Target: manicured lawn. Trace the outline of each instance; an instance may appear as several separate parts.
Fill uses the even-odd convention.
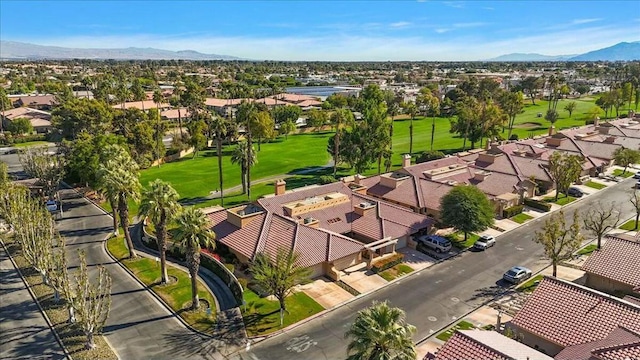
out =
[[[564,194],[560,194],[557,201],[556,202],[555,196],[551,197],[544,198],[543,200],[544,202],[553,203],[563,206],[572,202],[576,200],[576,198],[571,196],[568,196]]]
[[[436,338],[442,341],[446,341],[453,335],[456,330],[466,330],[475,329],[476,327],[472,324],[466,321],[462,320],[450,328],[443,332],[437,335]]]
[[[583,185],[599,190],[602,189],[606,187],[606,185],[592,181],[588,181],[588,182]]]
[[[529,220],[533,219],[533,217],[523,213],[520,213],[510,218],[511,220],[520,224],[521,224]]]
[[[581,249],[576,253],[579,255],[588,255],[592,253],[597,247],[597,244],[591,244]]]
[[[632,231],[636,229],[636,226],[635,219],[632,219],[620,226],[618,227],[621,229],[625,230]]]
[[[30,142],[16,143],[12,145],[13,147],[20,148],[34,146],[42,145],[46,145],[49,143],[45,141],[32,141]]]
[[[206,309],[201,303],[201,308],[196,312],[189,310],[191,303],[191,281],[188,273],[172,266],[168,266],[168,275],[173,281],[166,285],[159,285],[160,275],[159,263],[152,259],[141,257],[133,260],[125,259],[128,255],[128,250],[122,237],[115,237],[107,241],[107,247],[111,254],[123,263],[140,280],[163,299],[176,313],[196,329],[206,333],[213,334],[215,330],[216,323],[215,316],[216,312],[215,305],[215,301],[212,295],[208,292],[203,284],[198,283],[198,295],[200,300],[204,300],[210,305],[212,316],[207,316]]]
[[[303,292],[296,292],[286,298],[286,306],[287,310],[284,314],[283,326],[280,328],[280,314],[278,301],[269,300],[266,298],[260,298],[256,293],[249,289],[245,289],[243,297],[247,305],[241,307],[242,312],[248,336],[265,335],[300,321],[319,312],[325,310],[322,306]]]
[[[479,237],[477,234],[469,233],[467,237],[467,241],[464,241],[464,234],[459,232],[451,234],[445,237],[451,241],[453,246],[457,248],[462,250],[471,247]]]
[[[545,277],[542,275],[538,275],[530,279],[517,288],[517,291],[524,292],[528,293],[533,292],[538,285],[539,283]]]
[[[623,173],[623,170],[619,169],[614,169],[613,174],[613,176],[620,176],[626,178],[633,176],[634,172],[627,169],[627,171]]]
[[[388,281],[391,281],[406,274],[410,273],[415,270],[409,266],[405,264],[400,264],[379,273],[379,275],[383,278]]]

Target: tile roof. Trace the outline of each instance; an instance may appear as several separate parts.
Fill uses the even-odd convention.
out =
[[[134,108],[142,110],[156,109],[158,107],[162,109],[171,107],[171,105],[167,103],[161,103],[157,104],[152,100],[146,100],[142,101],[124,102],[124,106],[125,109],[129,109]],[[123,103],[119,103],[111,106],[116,109],[122,109]]]
[[[606,351],[612,347],[616,348],[622,345],[622,347],[632,345],[637,343],[640,344],[640,334],[627,329],[623,327],[618,327],[611,331],[606,338],[567,347],[555,356],[555,360],[593,359],[591,358],[599,352],[609,355],[622,349],[616,349],[611,352]],[[625,359],[625,357],[616,357],[618,358],[605,358],[607,359]],[[606,359],[603,357],[598,357],[598,359]],[[628,357],[629,360],[634,358]]]
[[[190,112],[185,108],[181,108],[180,111],[178,109],[174,109],[166,110],[161,112],[161,117],[169,119],[189,118],[190,116]]]
[[[14,102],[20,102],[21,104],[29,106],[30,105],[53,105],[58,103],[54,95],[27,95],[25,96],[20,96],[16,98],[13,97],[9,99]]]
[[[640,286],[640,242],[620,238],[613,236],[608,236],[607,240],[600,250],[595,250],[583,265],[582,268],[585,272],[594,274],[632,286]]]
[[[558,345],[565,347],[606,338],[610,332],[619,326],[624,326],[633,331],[640,331],[640,306],[636,305],[577,284],[549,277],[545,277],[510,323],[514,325]]]
[[[51,126],[51,114],[48,112],[36,109],[25,107],[20,107],[4,111],[3,116],[8,120],[13,120],[19,118],[25,118],[29,119],[32,126],[36,127]]]
[[[505,360],[552,360],[552,358],[525,345],[494,331],[475,330],[457,330],[454,334],[436,354],[435,360],[474,360],[478,359]]]
[[[622,359],[627,360],[640,359],[640,341],[632,344],[624,344],[598,349],[593,351],[594,357],[600,360],[620,360]]]
[[[235,99],[228,99],[210,98],[206,98],[205,101],[205,105],[215,107],[236,106],[237,105],[248,99],[239,98]]]

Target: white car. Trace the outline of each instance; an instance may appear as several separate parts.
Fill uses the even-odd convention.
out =
[[[473,247],[476,249],[481,250],[486,250],[486,249],[495,245],[496,241],[494,237],[490,235],[483,235],[474,243]]]
[[[515,266],[503,274],[503,278],[504,280],[513,284],[518,284],[523,281],[531,277],[532,273],[530,269],[520,266]]]
[[[48,211],[51,212],[55,212],[58,210],[58,206],[56,201],[54,200],[47,200],[45,205]]]
[[[637,172],[632,176],[636,179],[640,179],[640,171]]]

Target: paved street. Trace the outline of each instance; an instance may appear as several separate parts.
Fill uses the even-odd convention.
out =
[[[25,284],[2,246],[0,248],[0,359],[30,359],[45,356],[49,359],[65,359],[64,352],[35,302],[28,291]]]
[[[298,327],[291,331],[256,344],[248,353],[238,355],[245,359],[336,359],[345,357],[347,342],[344,338],[344,333],[353,321],[356,312],[370,305],[372,301],[388,300],[392,305],[405,309],[409,322],[418,328],[414,340],[419,341],[436,332],[506,289],[507,285],[501,279],[502,273],[514,265],[522,265],[539,272],[550,263],[543,258],[542,247],[532,241],[533,235],[543,224],[547,216],[543,216],[497,238],[498,244],[485,252],[466,252],[459,256],[418,272],[409,277]],[[635,181],[629,179],[619,184],[565,207],[566,218],[571,218],[573,211],[587,208],[598,200],[618,202],[624,219],[631,217],[635,213],[628,199]]]

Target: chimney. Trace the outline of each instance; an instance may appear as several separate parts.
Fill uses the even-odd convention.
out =
[[[353,207],[354,208],[354,212],[360,216],[364,216],[368,213],[375,210],[376,209],[376,205],[375,203],[367,202],[363,202]]]
[[[478,181],[484,181],[490,174],[490,172],[486,171],[479,171],[474,173],[474,179]]]
[[[411,155],[409,154],[404,154],[403,157],[402,166],[403,168],[407,168],[407,167],[411,166]]]
[[[275,186],[275,194],[276,196],[284,194],[286,190],[286,182],[282,179],[280,179],[276,181]]]
[[[596,116],[593,123],[594,127],[598,127],[600,118],[598,117],[600,116]]]
[[[555,126],[553,125],[552,124],[549,128],[549,130],[548,135],[551,136],[555,134]]]
[[[363,176],[359,174],[355,174],[354,179],[354,183],[358,185],[360,185],[360,182],[362,178],[363,180]]]

